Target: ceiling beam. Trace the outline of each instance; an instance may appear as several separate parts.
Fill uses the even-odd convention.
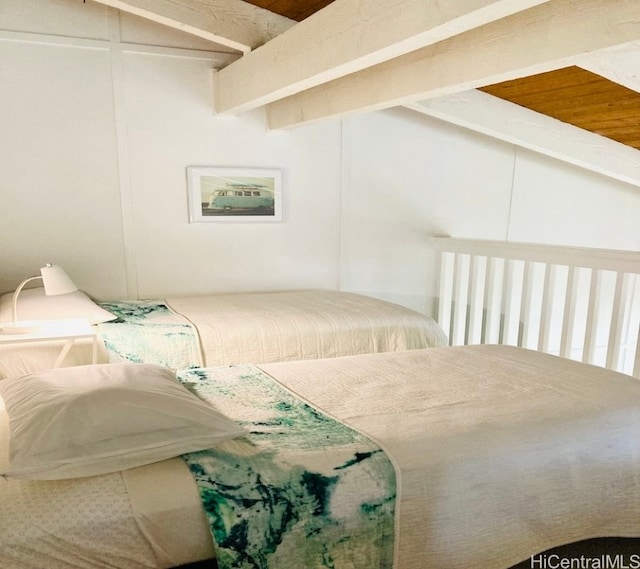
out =
[[[627,183],[640,187],[640,152],[630,147],[477,90],[407,104],[405,106],[420,113],[446,121],[536,152]]]
[[[578,64],[585,69],[626,87],[632,90],[640,93],[640,41],[636,41],[613,49],[600,52]]]
[[[252,53],[248,54],[217,73],[215,84],[215,105],[217,113],[238,113],[251,109],[404,54],[492,21],[550,0],[449,0],[442,2],[419,0],[336,0]]]
[[[284,128],[359,112],[370,111],[449,94],[569,65],[581,55],[640,39],[640,20],[637,0],[554,0],[546,3],[405,55],[272,103],[267,106],[270,128]]]
[[[293,26],[297,22],[240,0],[93,0],[95,2],[109,6],[197,36],[242,52],[246,53],[264,44]]]

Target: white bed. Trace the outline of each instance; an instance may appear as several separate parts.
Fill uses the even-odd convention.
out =
[[[258,367],[290,391],[378,442],[396,467],[399,490],[397,501],[395,569],[425,568],[503,569],[555,545],[600,536],[640,536],[640,383],[628,376],[550,355],[507,346],[466,346],[267,364]],[[36,569],[45,557],[48,568],[87,567],[166,567],[209,557],[211,544],[193,537],[206,536],[207,528],[190,474],[178,458],[153,465],[73,482],[0,480],[3,507],[0,522],[0,551],[5,569]],[[232,417],[252,412],[250,403],[224,412]],[[234,374],[234,367],[216,368],[220,374]],[[50,507],[38,502],[46,494]],[[82,552],[71,564],[68,556]]]
[[[314,290],[258,293],[219,294],[177,297],[173,296],[163,299],[170,309],[196,326],[201,343],[203,363],[210,366],[243,363],[260,363],[329,357],[440,346],[446,345],[446,336],[434,319],[399,305],[362,295],[347,292]],[[61,343],[48,342],[16,349],[15,345],[0,347],[0,378],[50,368],[60,350]],[[88,318],[93,323],[105,323],[104,308],[87,304],[89,298],[83,298],[81,305],[76,311],[67,298],[37,296],[32,293],[18,303],[24,319],[37,319],[39,314],[46,314],[48,318]],[[91,363],[91,342],[77,342],[66,357],[64,366]],[[5,295],[0,320],[8,314],[9,295]],[[101,344],[99,361],[108,361],[104,348]],[[43,310],[45,302],[54,309]],[[107,311],[107,317],[116,318]],[[61,310],[54,310],[61,303]],[[103,303],[108,309],[111,303]],[[32,308],[26,303],[35,303]]]

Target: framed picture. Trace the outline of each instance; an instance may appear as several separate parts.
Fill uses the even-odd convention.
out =
[[[282,188],[281,171],[277,169],[269,169],[234,167],[189,166],[187,170],[189,217],[190,222],[232,222],[245,221],[276,222],[282,221]]]

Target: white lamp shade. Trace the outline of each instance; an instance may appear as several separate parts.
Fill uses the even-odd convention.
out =
[[[44,290],[46,295],[59,295],[74,292],[78,289],[63,269],[59,266],[48,264],[40,269],[40,270],[43,281]]]
[[[61,267],[52,264],[48,264],[40,269],[41,275],[32,277],[26,279],[18,286],[13,295],[12,300],[12,323],[4,326],[0,329],[0,333],[7,334],[21,334],[34,332],[38,326],[18,324],[18,320],[17,307],[19,294],[27,284],[35,280],[42,279],[44,290],[46,295],[59,295],[71,293],[77,291],[77,287]]]

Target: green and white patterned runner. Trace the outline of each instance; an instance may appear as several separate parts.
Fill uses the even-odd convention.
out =
[[[202,366],[202,360],[198,336],[194,327],[187,319],[176,313],[162,300],[142,300],[138,301],[104,302],[99,305],[119,318],[98,325],[98,330],[107,350],[110,362],[152,363],[175,369],[185,369]]]
[[[394,520],[396,485],[394,468],[380,447],[363,435],[317,411],[282,388],[270,377],[253,365],[181,371],[180,378],[217,409],[247,429],[248,437],[222,443],[212,450],[183,455],[197,482],[216,546],[219,569],[261,569],[392,569],[394,553]]]

